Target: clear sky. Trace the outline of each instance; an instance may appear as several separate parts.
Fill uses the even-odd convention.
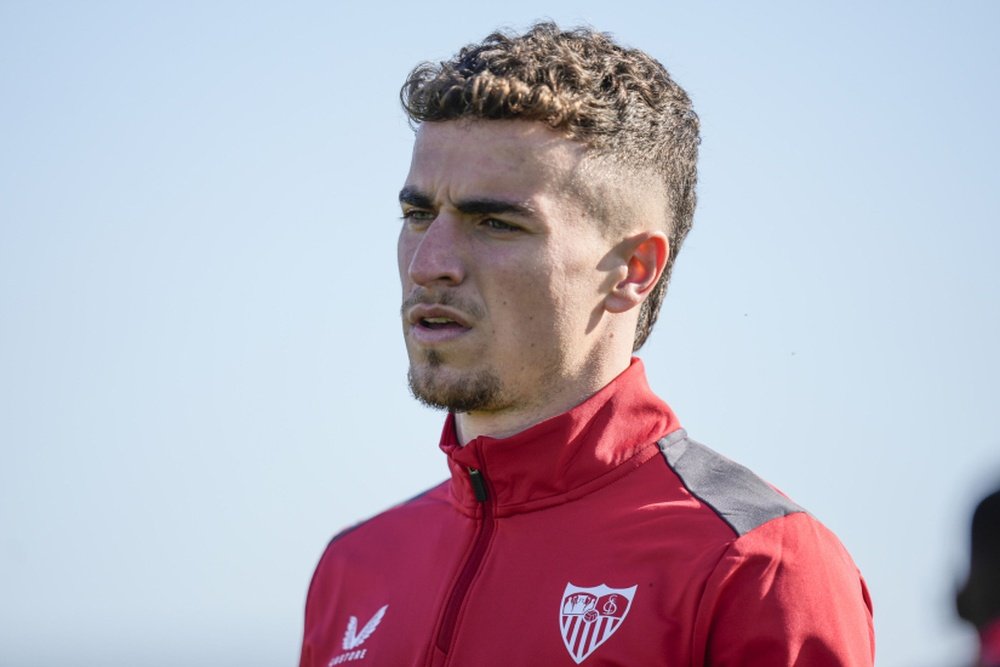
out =
[[[524,27],[538,17],[594,26],[658,57],[692,96],[703,123],[700,204],[657,327],[643,354],[652,386],[673,405],[690,434],[774,482],[838,533],[863,571],[875,599],[879,666],[955,666],[971,651],[971,635],[952,618],[952,592],[964,573],[968,519],[977,498],[1000,482],[1000,430],[996,425],[1000,363],[1000,129],[1000,2],[693,3],[576,1],[390,5],[382,2],[40,2],[0,1],[0,666],[285,666],[296,663],[305,590],[319,554],[333,533],[441,480],[447,471],[436,445],[442,415],[416,405],[406,392],[395,256],[399,193],[413,138],[396,101],[400,83],[414,63],[442,58],[499,26]]]

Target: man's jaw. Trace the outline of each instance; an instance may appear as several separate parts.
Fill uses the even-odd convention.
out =
[[[411,361],[408,377],[411,392],[416,399],[430,407],[444,409],[459,413],[493,408],[500,395],[500,379],[487,369],[482,369],[459,372],[452,368],[448,368],[436,349],[432,348],[421,351],[419,360],[414,360],[411,352]]]

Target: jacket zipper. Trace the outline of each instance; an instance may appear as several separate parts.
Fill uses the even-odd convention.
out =
[[[475,496],[482,508],[482,516],[480,526],[470,553],[453,588],[446,607],[437,639],[436,647],[446,655],[450,650],[458,615],[473,580],[479,571],[494,529],[493,505],[489,501],[489,495],[486,481],[479,469],[469,467],[468,471]]]

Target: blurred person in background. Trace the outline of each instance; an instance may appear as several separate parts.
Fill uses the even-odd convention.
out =
[[[1000,489],[997,489],[978,504],[972,518],[970,568],[967,580],[956,596],[956,605],[959,616],[977,629],[980,642],[980,649],[977,667],[1000,667]]]

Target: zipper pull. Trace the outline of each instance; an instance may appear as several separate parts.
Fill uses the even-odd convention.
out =
[[[487,492],[485,482],[480,471],[475,468],[469,467],[468,470],[471,484],[473,488],[476,499],[480,502],[486,502],[487,498]]]

